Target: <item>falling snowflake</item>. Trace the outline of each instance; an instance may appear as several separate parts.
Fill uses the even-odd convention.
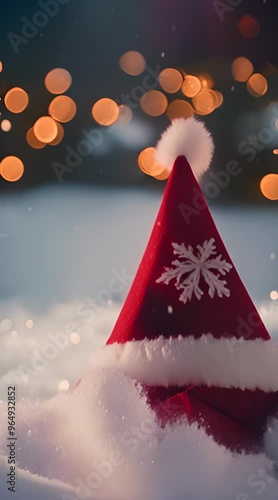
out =
[[[202,276],[208,286],[208,295],[212,298],[217,294],[221,299],[223,296],[230,297],[230,290],[225,286],[227,282],[220,279],[220,275],[224,276],[232,269],[232,265],[224,260],[221,255],[211,258],[211,256],[216,254],[215,240],[212,237],[209,241],[207,240],[201,245],[197,245],[197,255],[195,255],[193,249],[190,245],[186,248],[184,244],[172,243],[174,255],[178,255],[178,259],[172,262],[173,268],[165,268],[165,272],[161,276],[156,282],[168,285],[175,278],[175,285],[177,290],[183,290],[179,298],[179,300],[185,304],[192,299],[193,294],[199,301],[204,294],[199,285]],[[220,272],[215,275],[214,270]]]

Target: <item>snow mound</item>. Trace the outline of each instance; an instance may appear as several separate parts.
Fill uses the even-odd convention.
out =
[[[25,472],[18,471],[18,500],[46,499],[72,500],[115,499],[166,500],[184,499],[197,500],[253,500],[257,497],[264,500],[272,500],[278,497],[278,483],[268,471],[271,464],[264,454],[251,456],[232,454],[216,443],[195,425],[180,424],[174,428],[160,428],[139,387],[129,378],[117,371],[99,369],[90,371],[69,393],[59,395],[48,401],[34,403],[21,402],[17,406],[18,467]],[[0,430],[0,449],[6,449],[6,425]],[[0,460],[1,477],[6,475],[4,458]],[[5,417],[6,407],[3,402],[0,408],[2,422]],[[46,487],[50,492],[44,497]]]

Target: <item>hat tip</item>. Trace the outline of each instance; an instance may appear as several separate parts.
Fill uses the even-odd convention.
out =
[[[165,130],[157,144],[156,149],[156,159],[167,168],[171,170],[177,157],[180,156],[185,156],[196,178],[199,179],[204,172],[208,169],[212,159],[214,150],[214,144],[210,133],[202,122],[193,117],[185,119],[179,118],[173,120],[168,128]]]

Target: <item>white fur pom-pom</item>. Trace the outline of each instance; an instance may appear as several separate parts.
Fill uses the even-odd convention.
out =
[[[187,119],[179,118],[173,120],[171,124],[162,135],[156,147],[156,159],[167,168],[172,169],[175,161],[178,156],[185,156],[192,169],[194,174],[197,179],[208,169],[213,156],[214,146],[213,141],[210,134],[203,123],[192,117]]]

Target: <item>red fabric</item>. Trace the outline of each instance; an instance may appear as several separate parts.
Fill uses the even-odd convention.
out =
[[[254,391],[248,390],[230,389],[215,387],[199,387],[195,386],[185,387],[150,387],[144,386],[148,401],[156,412],[162,424],[166,425],[169,421],[173,423],[186,416],[190,423],[195,421],[205,428],[207,433],[213,436],[216,442],[234,451],[244,450],[250,452],[261,451],[263,447],[263,442],[262,438],[266,428],[268,417],[276,415],[278,397],[277,393],[266,393],[260,390]]]
[[[230,297],[220,298],[216,295],[212,300],[207,293],[207,285],[201,277],[200,286],[205,292],[200,301],[194,297],[185,304],[179,301],[179,292],[172,281],[168,286],[156,282],[163,272],[165,265],[169,267],[174,259],[172,242],[195,248],[206,240],[215,239],[217,255],[221,254],[227,262],[232,263],[212,218],[201,190],[186,159],[180,156],[175,162],[149,242],[129,294],[112,333],[107,343],[123,343],[134,340],[154,339],[163,334],[164,338],[194,335],[197,339],[203,334],[210,333],[216,338],[235,336],[251,340],[259,338],[267,341],[270,337],[234,266],[224,278],[230,291]],[[268,415],[274,413],[278,394],[267,394],[262,391],[243,391],[235,389],[227,389],[202,387],[178,388],[148,388],[149,401],[156,410],[161,419],[175,420],[179,415],[186,415],[190,421],[197,420],[220,443],[231,449],[253,449],[260,446],[263,429]],[[173,310],[171,315],[167,309],[170,305]],[[189,223],[186,222],[190,210]]]
[[[262,338],[268,340],[269,336],[234,266],[225,277],[227,285],[231,292],[230,298],[220,298],[216,295],[212,300],[206,292],[199,302],[194,296],[191,301],[184,304],[179,301],[179,293],[172,282],[167,286],[162,283],[157,284],[156,280],[161,276],[165,266],[170,266],[174,259],[172,243],[183,243],[194,247],[213,237],[216,242],[217,254],[221,254],[224,259],[231,263],[230,257],[223,243],[212,218],[201,190],[185,157],[179,157],[176,161],[167,184],[163,200],[146,250],[127,299],[112,333],[108,340],[108,344],[116,342],[123,343],[133,340],[152,339],[162,335],[166,338],[179,335],[200,337],[204,333],[212,333],[213,337],[220,338],[225,336],[244,336],[248,339]],[[180,209],[182,204],[192,208],[200,213],[191,215],[189,224],[186,223]],[[174,314],[169,314],[167,306],[172,306]],[[201,280],[205,293],[208,286]],[[198,204],[194,203],[198,194]],[[205,207],[200,209],[196,207]]]
[[[170,422],[172,423],[181,421],[182,419],[187,418],[190,424],[197,422],[201,427],[205,428],[207,434],[213,436],[217,443],[224,446],[232,451],[240,452],[247,449],[250,452],[259,452],[262,447],[262,439],[264,428],[258,429],[251,429],[239,423],[228,415],[223,414],[196,397],[194,393],[194,389],[188,389],[187,391],[178,394],[160,404],[156,409],[158,417],[163,426]]]

